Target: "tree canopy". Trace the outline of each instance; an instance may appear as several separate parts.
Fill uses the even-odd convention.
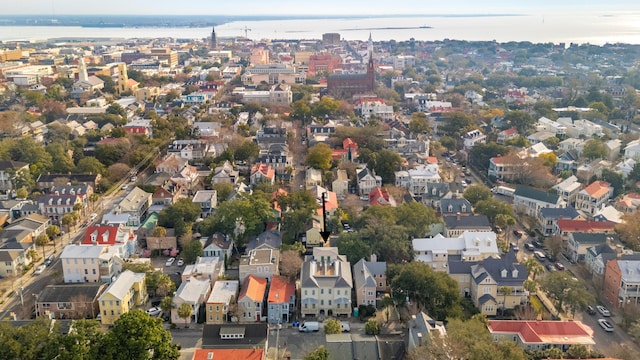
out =
[[[306,160],[306,164],[316,169],[327,170],[331,169],[332,151],[328,144],[323,143],[319,143],[308,149]]]

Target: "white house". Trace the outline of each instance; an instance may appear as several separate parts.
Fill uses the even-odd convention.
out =
[[[201,279],[189,278],[180,285],[173,298],[173,302],[171,312],[171,319],[173,323],[179,323],[179,321],[185,321],[185,319],[181,319],[178,314],[180,306],[184,303],[189,304],[192,308],[192,314],[189,321],[197,321],[201,304],[203,304],[207,299],[210,293],[211,287],[211,282],[206,279]]]
[[[475,232],[467,231],[458,237],[448,238],[440,234],[432,238],[417,238],[412,240],[412,245],[417,261],[421,261],[431,265],[435,271],[440,271],[447,272],[447,265],[450,255],[456,255],[461,256],[462,261],[468,262],[475,261],[480,261],[488,257],[500,255],[500,251],[497,246],[496,235],[494,232]]]
[[[518,185],[516,189],[514,196],[513,204],[516,211],[522,211],[531,216],[537,217],[540,209],[545,208],[558,208],[566,206],[566,202],[557,194],[549,193],[528,187]]]

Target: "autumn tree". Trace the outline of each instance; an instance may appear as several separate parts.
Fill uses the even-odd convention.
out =
[[[306,160],[306,164],[316,169],[327,170],[331,169],[332,151],[328,144],[323,143],[319,143],[308,149]]]
[[[339,320],[334,319],[329,319],[324,322],[324,330],[325,334],[340,334],[342,331],[341,325]]]
[[[131,167],[129,165],[122,163],[114,163],[108,167],[107,171],[108,175],[107,176],[109,180],[113,183],[117,182],[125,178],[129,175],[131,171]]]
[[[418,135],[419,134],[426,134],[430,132],[430,129],[426,114],[422,112],[415,112],[411,114],[411,120],[409,123],[409,131],[414,134]]]
[[[636,251],[640,250],[640,237],[637,235],[640,234],[640,212],[630,213],[624,214],[622,218],[623,222],[615,226],[615,229],[621,240],[630,248]]]
[[[285,277],[290,281],[295,280],[300,272],[302,264],[302,258],[299,251],[289,250],[281,253],[279,266],[280,270],[280,274]]]

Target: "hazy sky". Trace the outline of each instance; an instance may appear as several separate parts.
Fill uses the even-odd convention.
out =
[[[613,0],[606,2],[599,0],[544,0],[530,1],[496,0],[475,1],[467,0],[439,1],[427,0],[396,0],[392,1],[374,0],[324,0],[320,1],[298,0],[241,0],[237,1],[223,0],[111,0],[103,1],[69,0],[3,0],[2,13],[19,15],[30,14],[46,15],[53,14],[81,14],[104,15],[109,14],[128,15],[161,14],[184,15],[294,15],[302,14],[309,15],[334,15],[347,14],[351,15],[390,14],[461,14],[514,13],[540,13],[552,11],[568,11],[567,16],[571,15],[570,11],[585,10],[599,10],[605,13],[612,11],[640,11],[640,0]]]

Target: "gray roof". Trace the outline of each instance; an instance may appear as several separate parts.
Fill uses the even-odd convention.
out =
[[[483,294],[478,300],[479,304],[482,305],[490,301],[497,302],[494,297],[490,294]]]
[[[325,275],[319,274],[320,261],[316,261],[312,256],[308,256],[306,260],[303,262],[301,272],[301,287],[346,287],[353,288],[353,281],[349,262],[343,260],[339,258],[332,261],[329,266],[335,269],[330,275]]]
[[[575,232],[570,234],[575,242],[582,244],[592,244],[597,245],[606,243],[608,237],[612,237],[614,241],[618,241],[618,237],[616,234],[598,233]]]
[[[461,199],[441,199],[441,212],[449,214],[455,214],[459,212],[462,213],[472,213],[472,207],[469,201],[463,198]],[[449,207],[451,205],[452,209],[453,210],[449,211]]]
[[[525,186],[517,185],[516,190],[514,196],[518,196],[533,199],[539,201],[553,204],[557,203],[559,199],[559,195],[555,193],[550,193],[539,190]]]
[[[510,251],[501,258],[487,258],[471,268],[474,279],[478,284],[487,277],[485,276],[491,276],[496,283],[498,287],[503,286],[521,286],[528,277],[528,273],[525,264],[518,264],[514,251]]]
[[[443,218],[447,229],[486,229],[491,230],[491,226],[487,216],[483,215],[479,215],[475,216],[463,216],[459,217],[453,216],[448,216]]]
[[[566,208],[544,208],[540,209],[540,213],[543,218],[552,219],[573,219],[578,218],[579,214],[576,209],[571,206],[567,206]]]
[[[37,301],[41,303],[70,302],[75,298],[81,298],[94,299],[99,295],[101,288],[106,284],[95,284],[90,283],[86,284],[75,284],[53,285],[48,285],[42,290],[38,296]]]
[[[280,234],[277,234],[271,231],[265,231],[254,238],[253,236],[247,243],[245,252],[247,253],[252,250],[257,248],[257,247],[265,245],[270,247],[274,249],[279,249],[282,244],[282,238]]]
[[[246,324],[205,324],[202,333],[202,343],[201,347],[204,349],[250,349],[255,347],[260,348],[264,348],[268,334],[267,323],[258,323],[256,324],[248,323]],[[237,329],[241,327],[245,338],[235,339],[222,339],[220,334],[228,329]]]
[[[354,279],[356,288],[359,288],[363,286],[370,287],[376,287],[375,275],[384,274],[386,273],[387,266],[386,262],[373,262],[365,261],[365,259],[360,259],[353,267]]]
[[[447,264],[449,274],[471,274],[471,266],[478,264],[478,262],[467,262],[463,261],[459,258],[456,260],[452,260],[451,254],[448,259],[448,266]]]
[[[636,260],[618,260],[617,263],[621,273],[621,279],[625,282],[632,283],[636,283],[640,282],[640,261]]]

